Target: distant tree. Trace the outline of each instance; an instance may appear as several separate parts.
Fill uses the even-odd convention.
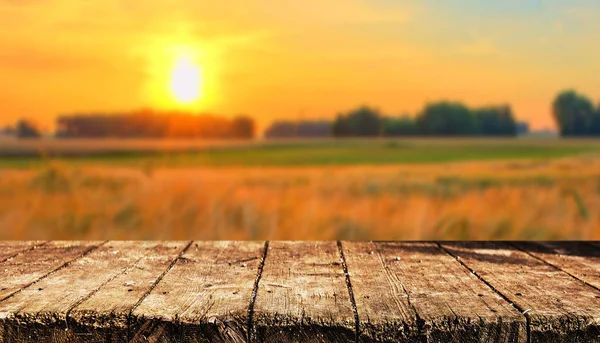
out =
[[[573,90],[567,90],[558,94],[552,104],[553,116],[559,128],[561,136],[569,136],[588,135],[593,133],[593,126],[597,125],[594,117],[596,116],[592,102],[586,97]]]
[[[305,120],[299,121],[279,120],[273,122],[267,129],[265,132],[265,137],[269,139],[276,138],[293,138],[297,137],[301,138],[320,137],[329,137],[332,133],[332,123],[329,121],[321,121]]]
[[[19,138],[28,139],[37,138],[41,138],[41,133],[39,128],[37,124],[30,120],[26,119],[22,119],[17,122],[15,130],[16,136]]]
[[[336,118],[332,126],[332,131],[334,136],[379,136],[382,131],[382,117],[378,110],[367,106],[363,106],[343,114],[339,114]]]
[[[596,136],[600,136],[600,102],[593,113],[590,125],[589,131],[590,134]]]
[[[266,129],[265,134],[265,138],[290,138],[298,136],[298,126],[296,122],[280,120],[271,123],[271,125]]]
[[[477,133],[486,136],[513,136],[517,134],[517,123],[514,117],[510,106],[506,105],[504,106],[491,106],[473,110],[473,115],[475,118],[477,125]]]
[[[6,126],[0,130],[0,134],[12,135],[16,135],[16,130],[14,126],[8,125]]]
[[[57,137],[108,137],[131,138],[183,138],[228,139],[232,138],[245,139],[250,139],[254,137],[256,128],[254,120],[247,116],[241,116],[231,119],[208,114],[181,112],[155,112],[147,110],[141,110],[128,113],[100,114],[78,114],[67,116],[61,116],[57,118]]]
[[[350,131],[347,118],[342,114],[338,114],[335,119],[332,126],[332,132],[333,136],[337,137],[346,136],[350,135]]]
[[[500,129],[500,135],[512,136],[516,136],[518,134],[517,121],[510,105],[504,105],[498,107],[498,115],[500,119],[499,121]]]
[[[529,123],[525,122],[517,122],[517,126],[516,124],[517,130],[517,134],[522,135],[529,133],[530,129],[529,128]]]
[[[399,117],[387,117],[383,119],[383,136],[405,136],[416,135],[420,134],[416,121],[408,115],[404,115]]]
[[[308,138],[311,137],[327,137],[331,136],[332,132],[332,121],[323,120],[305,121],[304,120],[297,123],[297,133],[298,137]]]
[[[232,130],[232,134],[234,138],[243,139],[250,139],[254,138],[255,132],[255,124],[254,119],[248,116],[240,115],[233,119],[231,126]]]
[[[450,136],[461,135],[475,135],[478,131],[476,119],[469,109],[463,104],[456,102],[443,101],[441,102],[427,104],[417,117],[416,122],[420,132],[426,135],[446,135]]]

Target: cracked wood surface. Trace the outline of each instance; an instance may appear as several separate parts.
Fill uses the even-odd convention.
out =
[[[43,242],[39,241],[22,241],[6,242],[2,241],[4,242],[0,242],[0,262],[3,262],[9,259],[14,257],[19,254],[43,244]]]
[[[586,242],[514,242],[513,245],[539,259],[561,270],[566,272],[600,290],[600,249]]]
[[[421,333],[428,342],[512,342],[526,341],[526,320],[519,312],[436,245],[429,243],[403,243],[399,242],[357,243],[344,242],[348,267],[352,272],[351,276],[352,284],[358,308],[364,312],[358,314],[362,317],[364,337],[381,341],[396,342],[404,337],[394,336],[407,327],[408,337],[404,341],[422,341],[422,337],[414,337],[411,333],[418,332],[413,315],[408,311],[412,307],[420,322]]]
[[[55,241],[38,247],[35,249],[18,255],[13,258],[8,260],[1,264],[2,272],[0,275],[0,299],[5,299],[18,292],[47,275],[57,270],[66,264],[75,260],[91,249],[102,243],[100,242],[67,242]]]
[[[153,253],[156,247],[162,244],[158,242],[112,242],[102,245],[87,254],[83,255],[73,262],[32,284],[0,303],[0,316],[5,327],[4,338],[6,342],[16,342],[23,341],[31,337],[36,337],[38,341],[63,342],[96,341],[93,335],[78,330],[79,323],[71,315],[72,310],[88,299],[115,278],[131,269],[146,256]],[[115,333],[119,335],[120,327],[114,326]]]
[[[549,343],[570,342],[600,342],[600,292],[566,273],[508,244],[499,242],[455,242],[441,245],[480,277],[522,311],[528,317],[531,342]]]
[[[194,242],[158,284],[133,312],[131,338],[132,342],[233,342],[238,343],[247,341],[248,312],[257,273],[262,261],[265,242]]]
[[[256,297],[253,322],[255,329],[253,342],[355,342],[355,329],[354,316],[341,259],[336,242],[270,242]]]
[[[596,242],[293,242],[136,242],[17,241],[0,243],[0,343],[47,342],[162,342],[448,342],[600,342],[600,244]]]
[[[191,242],[166,242],[159,244],[152,244],[144,250],[144,254],[135,264],[106,283],[95,293],[71,310],[70,318],[77,337],[84,337],[86,342],[104,342],[108,341],[124,343],[128,341],[128,324],[129,316],[136,306],[153,288],[170,266]]]
[[[421,342],[420,329],[416,312],[411,306],[407,295],[401,281],[388,268],[384,257],[379,254],[375,243],[369,242],[342,242],[342,248],[349,273],[360,324],[361,340],[366,342],[373,341],[389,342],[403,340],[407,342]]]

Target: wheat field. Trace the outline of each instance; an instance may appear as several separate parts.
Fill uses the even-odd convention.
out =
[[[0,169],[0,239],[285,239],[411,240],[452,239],[600,239],[600,155],[592,153],[560,158],[438,163],[432,164],[295,167],[170,167],[74,165],[52,161],[27,169]]]

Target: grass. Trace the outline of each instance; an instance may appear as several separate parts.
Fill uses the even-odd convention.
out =
[[[5,157],[0,159],[0,168],[18,168],[23,169],[40,167],[49,161],[60,161],[65,164],[76,166],[100,165],[107,166],[143,166],[150,170],[157,167],[277,167],[334,166],[402,164],[425,164],[470,161],[488,161],[526,159],[536,159],[541,160],[588,154],[600,153],[600,141],[581,140],[471,139],[376,139],[372,140],[326,140],[307,142],[267,142],[241,143],[231,145],[191,144],[165,147],[160,141],[148,142],[111,140],[107,141],[75,141],[42,143],[19,149],[10,145],[0,150]],[[44,158],[31,157],[42,150]]]
[[[0,239],[372,239],[600,239],[600,145],[600,141],[587,140],[461,139],[378,139],[362,140],[256,143],[226,145],[124,141],[50,142],[0,146],[0,201]],[[36,149],[51,151],[40,158],[30,156]],[[62,152],[70,157],[55,157]]]
[[[31,160],[32,165],[18,169],[11,161],[1,160],[5,168],[0,169],[0,239],[346,239],[350,240],[443,239],[600,239],[600,155],[595,154],[599,144],[592,141],[554,141],[532,142],[500,140],[401,140],[393,141],[352,141],[227,148],[175,156],[164,159],[132,153],[126,157],[98,156],[92,158]]]

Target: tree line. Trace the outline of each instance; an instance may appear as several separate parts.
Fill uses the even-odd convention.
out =
[[[492,106],[475,109],[470,109],[461,103],[444,101],[428,104],[415,118],[407,114],[396,116],[385,115],[376,108],[368,106],[363,106],[337,115],[334,121],[276,121],[265,132],[265,138],[316,137],[324,137],[328,136],[341,137],[405,136],[457,136],[470,135],[493,136],[512,136],[528,131],[528,125],[515,119],[510,106]]]
[[[20,138],[39,138],[42,136],[42,132],[37,123],[29,119],[19,119],[14,126],[10,125],[6,126],[0,130],[0,135],[14,136]]]
[[[98,138],[106,137],[127,138],[196,138],[219,139],[252,139],[255,135],[256,127],[254,119],[247,116],[238,116],[231,119],[208,114],[198,114],[179,112],[155,112],[148,110],[122,114],[98,114],[84,115],[80,114],[57,117],[57,129],[56,136],[63,138],[87,137]]]
[[[266,130],[264,134],[265,138],[269,139],[302,137],[303,138],[320,138],[332,136],[331,127],[333,122],[326,120],[303,120],[299,121],[283,120],[276,120]]]
[[[529,123],[516,120],[510,105],[490,106],[472,109],[459,102],[441,101],[427,104],[416,116],[407,115],[391,116],[382,113],[375,107],[363,106],[340,114],[331,122],[319,122],[318,135],[325,136],[325,126],[330,125],[331,135],[337,137],[354,136],[358,137],[365,136],[513,136],[529,132]],[[574,90],[566,90],[557,94],[552,103],[552,115],[561,136],[566,137],[589,136],[600,136],[600,103],[595,107],[590,99]],[[310,136],[316,135],[315,122],[277,121],[266,131],[270,133],[267,138],[278,137],[292,137],[303,136],[301,128],[314,130]]]
[[[451,101],[441,101],[426,104],[423,109],[413,116],[406,114],[395,116],[384,114],[375,107],[363,106],[338,114],[334,120],[304,120],[300,121],[280,120],[274,121],[265,131],[265,138],[322,137],[419,136],[514,136],[528,131],[528,123],[517,121],[510,105],[498,105],[475,108],[471,108],[459,102]],[[253,118],[243,115],[232,118],[221,117],[210,114],[200,114],[180,112],[157,112],[150,110],[141,110],[128,113],[98,114],[77,114],[57,117],[56,137],[109,137],[176,138],[243,139],[253,139],[256,134],[256,124]],[[566,90],[558,94],[552,103],[552,115],[562,136],[600,136],[600,103],[596,108],[589,98],[573,90]],[[24,119],[18,121],[15,126],[8,127],[1,132],[23,138],[36,138],[41,136],[40,130],[34,122]]]
[[[443,101],[428,104],[414,117],[404,115],[396,117],[383,115],[376,108],[365,106],[338,115],[332,125],[333,136],[396,136],[407,135],[430,136],[514,136],[518,134],[520,127],[514,116],[510,106],[506,105],[471,109],[458,102]]]
[[[257,126],[254,119],[245,115],[241,115],[231,118],[204,113],[200,114],[181,112],[161,112],[149,110],[140,110],[127,113],[85,114],[75,114],[56,117],[56,129],[54,136],[58,138],[189,138],[212,139],[252,139],[256,136]],[[0,134],[15,136],[19,138],[33,139],[42,137],[42,131],[36,122],[28,119],[21,119],[13,126],[8,126],[0,130]]]
[[[554,119],[559,129],[561,136],[571,137],[576,136],[600,136],[600,103],[596,108],[587,96],[581,94],[574,90],[566,90],[557,95],[552,104],[552,110]]]

